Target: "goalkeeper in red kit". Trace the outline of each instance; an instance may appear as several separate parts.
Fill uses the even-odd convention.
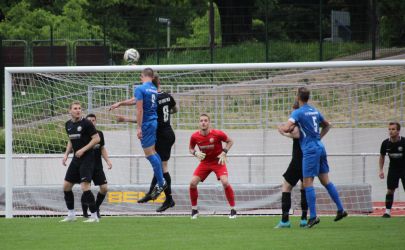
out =
[[[199,159],[200,163],[194,172],[191,180],[189,189],[192,208],[191,218],[196,219],[198,215],[197,203],[198,197],[198,191],[197,187],[199,183],[204,181],[211,172],[215,173],[218,180],[220,180],[224,188],[226,197],[230,206],[230,213],[229,218],[233,219],[236,218],[235,202],[234,197],[234,192],[228,180],[228,171],[226,165],[226,156],[234,141],[223,132],[223,131],[210,128],[210,117],[206,114],[201,114],[199,120],[199,127],[200,129],[192,134],[190,141],[189,149],[190,153]],[[225,143],[225,147],[223,147],[223,142]],[[198,150],[195,149],[197,145]]]

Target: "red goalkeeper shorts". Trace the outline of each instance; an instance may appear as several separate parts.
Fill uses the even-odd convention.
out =
[[[228,176],[228,171],[226,165],[221,165],[216,162],[211,162],[213,163],[200,163],[193,173],[193,176],[197,176],[200,177],[201,181],[204,181],[208,176],[211,172],[215,172],[217,179],[219,180],[221,175],[222,176],[224,175]]]

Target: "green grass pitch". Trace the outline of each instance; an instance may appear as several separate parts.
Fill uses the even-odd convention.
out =
[[[201,216],[196,220],[192,220],[188,217],[103,217],[99,223],[85,224],[80,217],[76,222],[68,223],[59,223],[60,218],[28,218],[0,219],[0,249],[54,249],[58,250],[67,249],[151,249],[155,250],[176,249],[203,249],[207,250],[216,249],[312,249],[404,249],[405,239],[405,217],[394,217],[390,219],[385,219],[378,217],[356,216],[350,216],[338,222],[333,222],[333,217],[321,216],[321,223],[310,229],[303,229],[298,226],[299,217],[292,217],[292,229],[273,229],[281,217],[277,216],[239,216],[236,220],[231,220],[224,216]]]

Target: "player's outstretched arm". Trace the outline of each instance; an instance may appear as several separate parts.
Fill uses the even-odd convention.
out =
[[[137,123],[136,119],[133,119],[126,116],[118,115],[116,117],[117,122],[126,122]]]
[[[65,166],[66,166],[66,162],[68,158],[68,156],[72,151],[72,145],[70,139],[67,144],[64,156],[62,160],[62,164]]]
[[[320,138],[322,139],[329,131],[332,126],[331,123],[330,123],[326,120],[324,120],[320,125],[320,126],[322,129],[320,133]]]
[[[111,169],[112,167],[112,163],[110,159],[107,151],[105,147],[103,146],[101,149],[101,153],[103,158],[106,162],[108,166],[108,169]]]
[[[100,142],[100,138],[98,133],[96,133],[90,138],[92,138],[90,142],[85,146],[76,152],[75,151],[75,156],[79,158],[86,152],[90,149],[93,148],[94,148],[95,145]]]
[[[109,111],[113,110],[121,106],[127,106],[134,105],[136,102],[134,97],[131,98],[123,101],[121,101],[117,102],[110,106]]]

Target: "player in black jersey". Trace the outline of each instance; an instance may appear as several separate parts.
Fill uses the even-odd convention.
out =
[[[97,195],[96,202],[97,213],[97,217],[100,218],[100,207],[105,198],[108,191],[107,180],[105,174],[103,170],[102,157],[105,160],[108,166],[108,170],[112,168],[112,163],[108,155],[108,153],[105,147],[105,143],[103,131],[97,130],[100,138],[100,143],[96,144],[94,148],[95,159],[94,172],[92,178],[94,185],[99,186],[99,191]],[[85,118],[92,122],[92,123],[96,128],[97,119],[95,114],[88,114]],[[88,208],[87,204],[82,204],[83,212],[83,217],[89,217],[87,212]]]
[[[170,159],[171,149],[175,141],[175,135],[170,123],[171,114],[177,113],[177,108],[176,103],[173,97],[169,94],[165,92],[161,91],[159,77],[156,72],[153,81],[153,83],[157,86],[158,90],[158,107],[157,112],[158,116],[157,139],[155,146],[156,151],[159,155],[162,161],[163,175],[168,185],[167,189],[165,189],[165,193],[166,199],[164,203],[155,211],[162,212],[175,205],[171,192],[171,177],[168,170],[168,160]],[[152,200],[151,193],[157,182],[156,178],[154,176],[151,183],[150,189],[142,199],[138,200],[138,203],[144,203]],[[122,116],[118,116],[117,119],[120,122],[136,122],[136,121],[127,117]]]
[[[402,181],[403,187],[405,191],[405,157],[404,153],[405,147],[405,139],[399,135],[401,126],[398,122],[390,122],[388,127],[389,133],[389,138],[383,141],[381,147],[380,151],[379,166],[379,175],[380,179],[384,179],[384,173],[383,169],[385,160],[385,155],[388,154],[390,160],[389,165],[387,180],[387,190],[385,202],[386,208],[383,218],[391,218],[391,209],[393,204],[394,196],[395,189],[398,188],[400,178]]]
[[[73,152],[74,156],[67,170],[63,187],[65,200],[68,210],[68,216],[64,218],[61,222],[68,222],[76,220],[74,208],[74,198],[72,188],[75,183],[80,183],[83,193],[81,199],[82,204],[88,204],[91,214],[91,218],[83,222],[98,222],[96,211],[95,199],[90,187],[94,169],[94,146],[100,142],[100,138],[93,124],[82,116],[81,104],[78,102],[73,102],[70,107],[69,111],[71,116],[70,120],[66,122],[65,127],[69,139],[62,162],[65,167],[69,153]]]
[[[289,211],[291,207],[291,192],[294,186],[301,180],[301,208],[302,212],[300,224],[300,227],[305,227],[307,224],[307,215],[308,207],[306,199],[305,191],[302,184],[303,177],[302,170],[302,153],[301,148],[299,142],[300,133],[298,128],[296,125],[293,130],[289,133],[284,133],[283,131],[279,130],[280,133],[285,136],[293,139],[293,145],[292,158],[290,163],[286,171],[283,175],[284,179],[282,186],[282,219],[275,228],[287,228],[291,227],[289,219]],[[293,106],[293,110],[299,108],[299,105],[296,101]]]

